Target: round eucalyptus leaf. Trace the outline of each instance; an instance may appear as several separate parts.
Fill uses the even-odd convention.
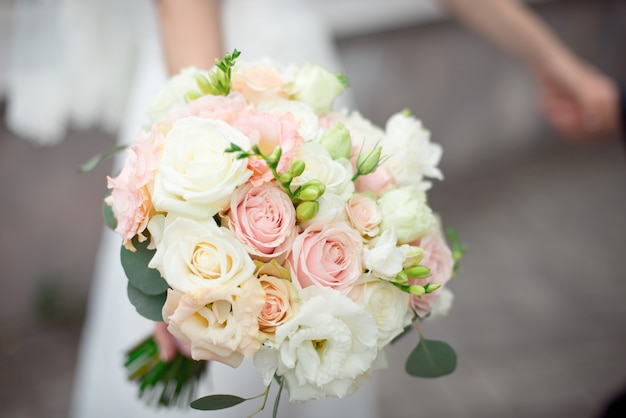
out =
[[[166,291],[168,287],[167,283],[161,276],[158,270],[149,268],[148,265],[156,250],[150,250],[147,248],[149,240],[140,243],[135,236],[132,242],[137,251],[131,251],[122,246],[120,255],[121,259],[121,263],[125,273],[129,280],[131,285],[147,295],[158,295]]]
[[[127,288],[128,297],[130,301],[136,309],[139,314],[153,321],[163,321],[162,314],[162,308],[166,299],[166,292],[156,295],[147,295],[136,288],[129,282]]]
[[[408,374],[417,377],[433,378],[450,374],[455,370],[457,361],[456,354],[450,345],[442,341],[422,339],[410,355],[407,360],[405,368]]]

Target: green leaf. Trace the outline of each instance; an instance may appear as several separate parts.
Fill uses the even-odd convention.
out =
[[[240,404],[248,399],[242,398],[234,395],[220,394],[216,395],[211,395],[200,398],[195,400],[191,403],[191,407],[198,410],[216,410],[228,408]]]
[[[149,268],[148,265],[156,250],[152,250],[148,249],[149,239],[140,243],[136,236],[131,242],[137,250],[133,252],[122,246],[120,256],[123,269],[130,282],[131,285],[147,295],[158,295],[166,291],[168,287],[167,283],[161,276],[158,270]]]
[[[284,377],[280,377],[280,384],[275,400],[273,410],[273,418],[277,418],[278,415],[279,403],[283,388],[284,388],[284,382],[285,378]]]
[[[128,297],[130,301],[136,309],[138,313],[148,319],[155,321],[163,321],[162,314],[162,308],[166,299],[166,292],[158,295],[148,295],[142,292],[131,284],[129,280],[127,288]]]
[[[102,161],[106,159],[127,148],[127,145],[120,145],[102,153],[96,155],[91,158],[86,162],[80,166],[79,165],[78,172],[88,172],[92,170]]]
[[[457,361],[456,354],[450,345],[442,341],[432,340],[421,338],[420,342],[410,355],[407,360],[405,368],[408,374],[417,377],[433,378],[450,374],[455,370]]]
[[[115,217],[111,206],[107,204],[107,203],[103,201],[102,213],[105,225],[111,229],[111,230],[115,230],[117,226],[117,221]]]

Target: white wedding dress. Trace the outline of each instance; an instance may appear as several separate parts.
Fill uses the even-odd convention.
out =
[[[43,2],[58,14],[52,3],[61,3],[65,9],[63,20],[54,28],[57,34],[69,31],[72,35],[64,50],[67,66],[56,65],[51,72],[39,71],[35,67],[26,65],[32,72],[14,71],[8,85],[18,86],[8,94],[15,99],[9,113],[10,125],[16,130],[38,138],[42,142],[57,137],[68,120],[86,126],[98,121],[107,126],[114,126],[120,120],[119,142],[129,144],[145,121],[150,98],[166,79],[153,4],[150,0],[114,0],[103,2],[96,0],[59,0]],[[208,417],[246,417],[260,405],[260,399],[229,409],[213,412],[147,407],[137,396],[137,388],[126,380],[123,360],[125,351],[153,331],[153,324],[136,313],[126,297],[126,279],[119,260],[120,237],[107,229],[103,234],[96,265],[78,361],[76,379],[70,416],[74,418],[122,418],[199,416]],[[339,71],[330,33],[306,1],[282,0],[232,0],[223,2],[225,36],[227,51],[235,47],[243,52],[242,58],[253,59],[268,56],[286,64],[308,61],[324,65],[335,71]],[[371,381],[348,398],[289,404],[285,391],[279,410],[280,417],[373,417],[378,416],[375,385]],[[250,398],[264,391],[261,380],[250,360],[246,360],[237,370],[214,361],[197,394],[228,393]],[[48,126],[32,132],[23,118],[24,106],[30,106],[28,86],[36,90],[38,85],[55,86],[58,90],[50,97],[65,98],[60,102],[38,102],[39,109],[29,109],[28,119],[32,120],[34,110],[44,115],[56,111]],[[17,60],[27,64],[32,57],[20,48],[14,48]],[[271,416],[275,388],[265,409],[258,417]],[[21,35],[29,38],[32,25],[26,24]]]

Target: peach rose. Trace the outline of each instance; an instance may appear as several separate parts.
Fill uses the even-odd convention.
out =
[[[298,295],[297,290],[293,284],[288,280],[266,275],[262,275],[259,279],[262,287],[265,292],[265,304],[258,319],[260,333],[268,334],[272,339],[275,332],[276,328],[286,322],[297,313],[298,301]]]
[[[288,98],[289,94],[288,86],[291,80],[282,73],[269,61],[251,64],[244,64],[236,66],[232,75],[232,89],[243,94],[250,103],[257,104],[264,100],[280,98]]]
[[[258,145],[262,153],[270,156],[277,146],[281,146],[282,152],[277,168],[278,173],[287,171],[297,149],[304,141],[298,132],[296,125],[291,114],[272,114],[255,110],[249,110],[240,114],[233,120],[232,125],[250,139],[251,145]],[[248,168],[253,171],[252,182],[257,185],[274,179],[272,172],[263,160],[251,157],[248,161]]]
[[[231,198],[230,209],[227,215],[228,226],[238,240],[246,246],[247,251],[253,258],[265,261],[274,258],[284,259],[296,236],[296,213],[292,202],[285,192],[274,183],[264,183],[256,188],[250,183],[246,183],[234,192]]]
[[[423,250],[423,257],[420,264],[428,266],[432,273],[430,277],[423,279],[410,279],[410,284],[417,284],[423,286],[428,283],[439,284],[442,288],[421,296],[411,295],[411,305],[418,316],[422,318],[426,316],[430,313],[437,301],[444,286],[451,279],[454,262],[451,251],[445,242],[440,230],[436,229],[411,245],[420,246]]]
[[[190,349],[192,358],[196,360],[216,360],[236,368],[244,357],[250,357],[261,347],[257,336],[259,328],[257,319],[265,303],[264,292],[257,278],[252,278],[238,286],[227,286],[223,285],[199,288],[187,293],[183,293],[170,289],[163,307],[163,317],[168,326],[168,331]]]
[[[180,119],[190,116],[196,116],[205,119],[218,119],[230,123],[237,117],[238,113],[246,109],[247,103],[244,96],[238,93],[234,92],[226,96],[222,96],[206,95],[189,102],[185,107],[177,107],[170,111],[168,115],[168,119],[173,122]]]
[[[362,240],[358,233],[346,223],[341,222],[324,225],[321,229],[314,227],[306,228],[295,240],[288,262],[295,280],[302,289],[311,286],[329,287],[346,294],[351,290],[355,282],[360,276],[362,272]]]

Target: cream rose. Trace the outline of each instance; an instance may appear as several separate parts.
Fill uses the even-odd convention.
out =
[[[170,78],[167,82],[155,95],[150,104],[149,111],[149,115],[153,121],[165,120],[169,111],[176,107],[185,105],[185,94],[190,90],[199,90],[194,77],[201,72],[198,68],[192,67],[188,67],[181,70],[180,73]]]
[[[331,288],[347,294],[362,273],[362,241],[360,235],[345,222],[338,223],[325,225],[320,229],[313,227],[305,229],[294,241],[293,248],[288,260],[292,273],[292,278],[302,289],[311,286],[318,286]]]
[[[246,247],[250,255],[256,259],[267,261],[271,258],[277,258],[282,262],[296,237],[296,214],[292,201],[282,189],[274,183],[264,183],[258,187],[253,187],[252,183],[247,183],[233,193],[227,219],[229,228],[233,233]]]
[[[196,117],[189,117],[176,121],[165,140],[161,163],[156,174],[152,199],[155,207],[159,211],[174,213],[196,219],[210,218],[228,205],[231,195],[236,188],[247,181],[251,175],[245,159],[238,159],[234,154],[224,152],[232,142],[244,149],[249,149],[250,145],[248,138],[224,122],[217,120],[207,120]]]
[[[237,286],[224,285],[199,288],[187,293],[183,293],[170,289],[163,307],[163,317],[168,326],[169,332],[181,341],[191,352],[192,357],[196,360],[216,360],[237,368],[244,356],[249,358],[259,349],[260,343],[257,337],[258,331],[258,318],[265,301],[264,292],[257,278],[251,278]]]
[[[389,190],[382,195],[378,202],[382,212],[381,230],[385,230],[394,228],[399,244],[409,243],[427,234],[436,224],[436,220],[430,207],[428,206],[425,192],[419,189],[414,185],[410,185]]]
[[[199,221],[168,215],[165,220],[162,231],[159,236],[158,247],[148,267],[157,269],[172,288],[185,293],[201,287],[207,287],[217,285],[227,285],[235,286],[247,280],[254,275],[255,266],[243,246],[227,228],[218,227],[213,219]],[[160,228],[160,222],[155,222],[155,230]]]
[[[310,220],[299,223],[299,226],[304,229],[314,226],[322,227],[324,225],[332,223],[347,222],[348,220],[345,200],[327,189],[322,196],[318,199],[319,207],[318,213]]]
[[[355,382],[363,382],[367,379],[357,379],[369,370],[377,356],[377,337],[376,324],[371,315],[345,295],[327,288],[310,287],[301,292],[302,302],[299,313],[290,320],[276,329],[276,343],[267,342],[256,354],[254,360],[266,384],[270,382],[275,374],[284,378],[292,402],[323,398],[328,396],[343,397],[357,389]]]
[[[351,292],[348,296],[360,305],[365,307],[365,310],[373,316],[377,326],[378,332],[378,348],[382,349],[386,345],[403,331],[412,322],[414,315],[410,303],[410,295],[388,282],[380,279],[371,274],[363,274]]]
[[[291,78],[279,70],[273,62],[266,60],[253,63],[245,63],[236,65],[232,73],[232,89],[243,94],[250,103],[257,104],[264,100],[283,98],[281,99],[287,99],[289,95],[288,88]]]

